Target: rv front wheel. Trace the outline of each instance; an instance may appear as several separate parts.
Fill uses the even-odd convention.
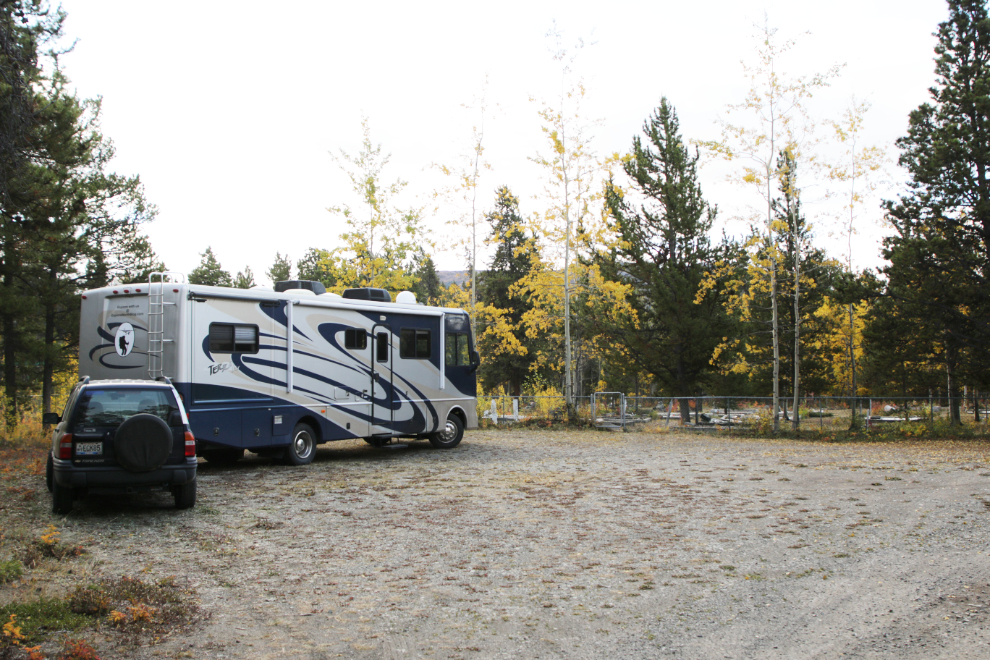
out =
[[[462,441],[464,429],[461,420],[455,415],[450,415],[447,419],[443,429],[429,436],[429,441],[434,448],[449,449],[456,447]]]
[[[314,457],[316,449],[315,433],[307,424],[299,423],[294,429],[292,442],[285,452],[285,461],[290,465],[299,466],[311,463]]]

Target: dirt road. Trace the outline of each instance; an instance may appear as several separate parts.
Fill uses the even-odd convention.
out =
[[[263,658],[834,658],[840,656],[874,658],[990,658],[990,444],[836,445],[669,435],[574,432],[491,431],[469,433],[459,449],[444,452],[423,443],[378,449],[356,442],[323,447],[312,466],[291,469],[252,457],[232,468],[201,467],[198,506],[190,512],[173,511],[169,496],[87,500],[59,524],[64,537],[87,547],[75,570],[87,579],[113,575],[175,576],[197,592],[207,617],[187,635],[125,653],[128,657]]]

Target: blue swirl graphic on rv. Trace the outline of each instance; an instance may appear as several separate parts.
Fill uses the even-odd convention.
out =
[[[284,327],[287,327],[288,321],[285,309],[284,301],[278,301],[282,304],[276,307],[264,306],[259,303],[259,307],[263,313],[271,318],[277,323]],[[301,331],[293,323],[293,332],[301,336],[309,341],[309,337]]]

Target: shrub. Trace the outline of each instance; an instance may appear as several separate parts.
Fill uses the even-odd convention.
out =
[[[21,577],[23,573],[23,567],[20,561],[14,559],[4,561],[0,561],[0,585],[5,584]]]
[[[63,644],[63,648],[56,660],[101,660],[93,647],[88,644],[85,640],[73,640],[67,638]]]

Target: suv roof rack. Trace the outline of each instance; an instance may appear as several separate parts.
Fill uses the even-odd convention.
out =
[[[90,380],[90,376],[86,375],[87,376],[82,376],[79,380],[79,382],[86,384],[88,384]]]

